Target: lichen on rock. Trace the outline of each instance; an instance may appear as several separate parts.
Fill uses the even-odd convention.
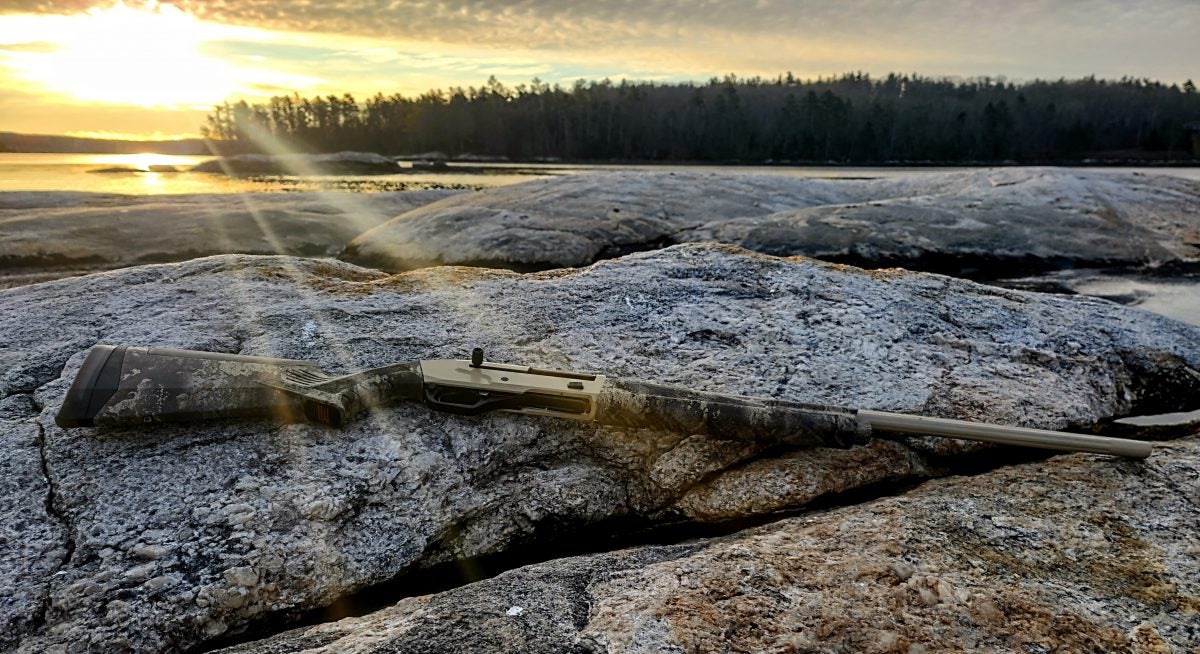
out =
[[[447,653],[485,650],[537,652],[703,652],[750,651],[891,652],[975,651],[1150,652],[1186,651],[1200,640],[1200,553],[1193,538],[1200,521],[1200,441],[1192,438],[1161,445],[1155,457],[1145,462],[1123,462],[1093,455],[1069,455],[972,476],[931,481],[908,493],[780,521],[722,538],[558,560],[510,571],[495,578],[433,595],[407,599],[370,615],[297,630],[223,650],[223,654],[265,654],[269,652],[408,650]],[[513,604],[524,608],[519,614],[500,612]]]
[[[726,246],[685,245],[608,261],[584,269],[527,274],[446,266],[393,276],[335,261],[229,255],[122,270],[0,292],[0,395],[32,397],[31,403],[13,400],[8,424],[41,426],[43,463],[27,457],[13,496],[46,497],[48,474],[55,512],[36,519],[72,555],[46,570],[44,551],[11,550],[12,577],[46,597],[43,622],[13,622],[18,649],[173,650],[196,648],[342,600],[358,590],[425,567],[550,543],[608,524],[723,521],[796,509],[835,494],[949,473],[960,449],[909,439],[881,440],[853,451],[729,448],[671,432],[598,428],[549,419],[501,414],[472,418],[432,413],[420,406],[394,405],[361,416],[344,430],[251,421],[189,424],[106,431],[58,429],[51,419],[89,347],[96,343],[176,347],[314,360],[333,373],[423,358],[460,358],[479,345],[491,360],[594,371],[705,390],[1054,428],[1091,426],[1145,407],[1191,409],[1200,361],[1200,329],[1098,300],[1009,291],[939,276],[895,271],[871,272],[799,258],[781,259]],[[539,606],[557,606],[582,628],[589,609],[575,599],[515,596],[472,618],[475,625],[545,619]],[[0,513],[6,529],[28,518],[28,507],[11,505]],[[669,548],[680,557],[699,546]]]

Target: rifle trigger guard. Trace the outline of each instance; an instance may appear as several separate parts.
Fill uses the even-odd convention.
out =
[[[443,386],[435,384],[425,384],[424,389],[424,402],[429,408],[448,413],[467,416],[474,416],[496,410],[512,408],[517,404],[511,395],[503,394],[497,394],[481,390]]]

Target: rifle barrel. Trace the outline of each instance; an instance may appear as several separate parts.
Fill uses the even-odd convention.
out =
[[[874,430],[898,433],[931,435],[1003,444],[1049,449],[1107,454],[1133,458],[1147,458],[1151,452],[1151,443],[1133,440],[1000,425],[977,423],[967,421],[865,410],[858,410],[858,417],[867,421]]]

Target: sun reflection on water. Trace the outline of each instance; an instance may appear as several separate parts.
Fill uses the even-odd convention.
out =
[[[122,165],[141,171],[151,171],[157,168],[168,167],[175,170],[179,164],[178,157],[167,155],[151,153],[139,153],[126,155],[109,155],[109,161],[116,165]]]

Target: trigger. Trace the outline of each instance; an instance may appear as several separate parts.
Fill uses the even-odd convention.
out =
[[[494,393],[472,389],[468,389],[427,384],[425,388],[425,403],[431,409],[460,415],[475,416],[489,411],[510,408],[513,403],[513,398],[510,394]]]

